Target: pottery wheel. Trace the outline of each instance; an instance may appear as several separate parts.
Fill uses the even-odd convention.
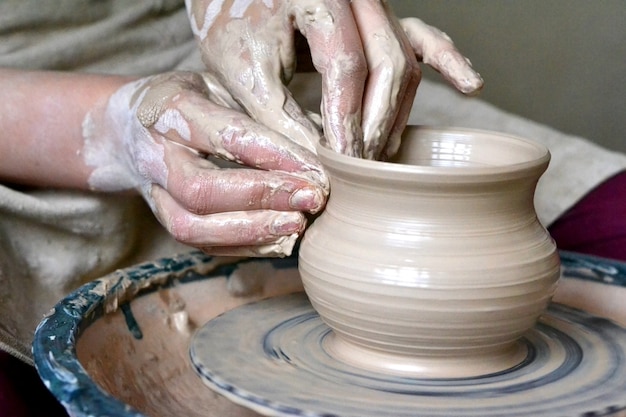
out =
[[[210,321],[195,334],[190,347],[191,362],[205,384],[235,402],[265,415],[282,416],[330,417],[488,416],[601,416],[626,411],[626,330],[611,322],[562,305],[553,304],[537,325],[522,341],[528,345],[528,356],[516,367],[496,374],[460,379],[421,379],[390,376],[360,369],[333,358],[324,348],[324,340],[333,333],[321,320],[303,293],[246,305],[230,311]]]

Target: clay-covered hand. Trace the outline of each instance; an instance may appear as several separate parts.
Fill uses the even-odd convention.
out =
[[[186,0],[192,27],[201,47],[204,62],[220,84],[225,87],[228,99],[239,104],[258,121],[279,131],[299,144],[313,148],[321,136],[316,124],[312,122],[292,98],[286,86],[295,69],[294,35],[298,30],[307,38],[313,64],[321,74],[323,86],[321,109],[324,137],[333,149],[346,154],[371,158],[384,158],[397,150],[421,76],[418,59],[436,69],[459,90],[467,94],[476,93],[482,86],[482,80],[445,34],[415,18],[398,20],[384,0],[287,0],[279,1],[257,0]]]
[[[282,256],[289,253],[297,237],[304,229],[306,220],[303,212],[315,213],[323,207],[328,191],[328,181],[315,154],[251,119],[244,113],[216,104],[201,74],[178,72],[149,77],[128,83],[112,95],[105,106],[91,111],[83,123],[85,163],[95,169],[89,178],[89,186],[95,190],[112,191],[135,188],[141,192],[162,224],[179,241],[215,254],[262,256]],[[216,157],[248,167],[220,167],[209,158]]]

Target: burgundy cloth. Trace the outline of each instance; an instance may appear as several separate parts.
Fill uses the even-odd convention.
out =
[[[589,254],[609,258],[626,261],[626,172],[622,172],[604,182],[585,196],[585,197],[553,223],[548,229],[560,249]]]
[[[548,228],[560,249],[573,251],[626,261],[626,171],[611,178],[593,190]],[[0,417],[67,417],[64,409],[57,403],[38,377],[34,369],[5,353],[0,351]]]
[[[67,414],[62,406],[58,403],[39,378],[35,369],[5,352],[0,351],[0,417],[67,417]]]

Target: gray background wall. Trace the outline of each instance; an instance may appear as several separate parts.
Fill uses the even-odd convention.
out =
[[[582,136],[610,148],[626,152],[626,0],[389,0],[390,4],[400,16],[415,16],[449,34],[464,54],[469,57],[486,82],[481,98],[502,108],[556,128],[565,132]],[[425,77],[438,81],[438,75],[433,71],[424,70]]]

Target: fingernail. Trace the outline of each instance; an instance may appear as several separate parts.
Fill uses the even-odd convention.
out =
[[[310,170],[301,172],[300,174],[294,172],[293,175],[301,177],[317,185],[322,196],[328,195],[330,187],[329,183],[329,179],[326,173],[322,167],[312,167]],[[321,199],[324,200],[324,197]]]
[[[312,213],[319,211],[323,207],[325,200],[324,195],[321,190],[313,187],[305,187],[296,191],[290,196],[289,203],[291,208],[297,210],[306,211]]]
[[[276,236],[281,236],[288,235],[301,232],[304,227],[304,217],[300,213],[294,212],[282,212],[277,214],[270,227],[271,233]]]

